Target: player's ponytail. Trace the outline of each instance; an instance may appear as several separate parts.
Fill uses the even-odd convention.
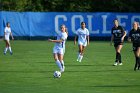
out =
[[[68,31],[66,27],[65,26],[65,31],[67,34],[68,36]]]

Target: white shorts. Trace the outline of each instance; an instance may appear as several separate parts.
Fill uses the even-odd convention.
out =
[[[9,41],[10,41],[10,39],[6,37],[5,38],[4,40]]]
[[[78,45],[87,46],[87,42],[84,42],[78,41]]]
[[[53,53],[57,54],[61,54],[64,55],[64,51],[65,52],[63,48],[54,47],[53,49]]]

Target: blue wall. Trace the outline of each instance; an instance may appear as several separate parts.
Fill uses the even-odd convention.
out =
[[[140,13],[120,13],[102,12],[95,12],[91,13],[83,12],[9,12],[1,11],[0,14],[0,36],[4,35],[3,34],[3,32],[6,22],[10,22],[11,24],[11,28],[14,36],[54,36],[59,29],[61,24],[65,24],[67,27],[69,32],[69,36],[74,36],[75,31],[80,27],[80,22],[85,21],[90,32],[90,36],[110,36],[110,31],[113,25],[113,21],[116,17],[120,21],[120,25],[122,25],[125,29],[127,32],[131,29],[132,25],[133,22],[136,21],[140,22]]]

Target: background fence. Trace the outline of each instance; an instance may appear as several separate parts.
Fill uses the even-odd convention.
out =
[[[111,35],[111,29],[113,25],[113,21],[116,17],[119,21],[121,26],[122,25],[128,33],[132,27],[132,23],[135,21],[136,21],[140,22],[140,13],[121,13],[103,12],[94,12],[90,13],[86,12],[11,12],[1,11],[0,14],[0,36],[3,36],[4,32],[4,27],[5,27],[7,22],[10,22],[12,31],[14,36],[19,38],[16,39],[24,39],[21,37],[25,37],[29,39],[41,39],[38,37],[46,37],[55,36],[58,31],[59,31],[60,27],[61,24],[65,24],[67,26],[70,38],[71,37],[73,37],[76,30],[80,27],[80,23],[83,21],[87,22],[86,23],[86,27],[89,29],[90,33],[90,37],[94,37],[98,38],[105,37],[110,37]]]

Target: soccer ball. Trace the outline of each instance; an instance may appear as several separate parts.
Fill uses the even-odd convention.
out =
[[[53,75],[55,78],[60,78],[61,76],[61,72],[57,71],[55,71]]]

